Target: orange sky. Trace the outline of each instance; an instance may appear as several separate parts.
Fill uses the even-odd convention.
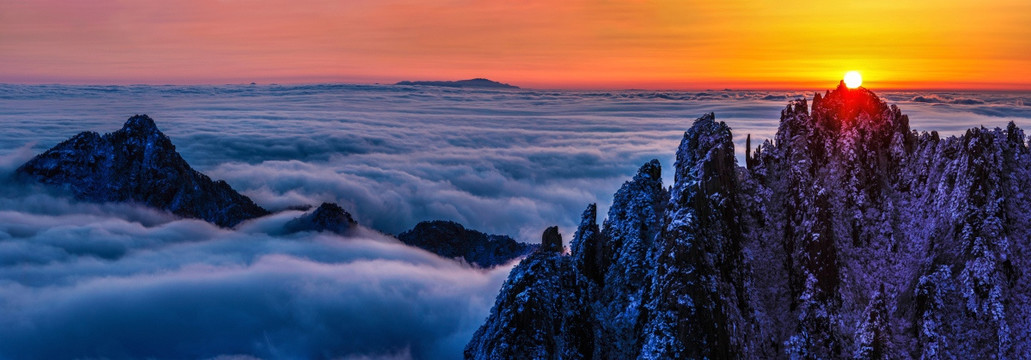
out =
[[[407,80],[485,77],[526,87],[557,88],[826,88],[834,85],[846,70],[860,70],[870,88],[982,88],[1031,90],[1031,0],[974,1],[813,1],[779,0],[775,1],[519,0],[489,1],[465,0],[220,0],[0,1],[0,82],[18,83],[175,84],[207,83],[388,82]]]

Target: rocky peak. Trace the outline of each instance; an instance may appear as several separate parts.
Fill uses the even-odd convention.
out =
[[[804,99],[793,100],[781,113],[781,123],[777,133],[775,143],[762,145],[755,153],[766,153],[766,161],[776,158],[784,159],[791,163],[805,163],[810,167],[807,171],[817,173],[828,164],[835,164],[851,177],[881,187],[885,177],[880,175],[891,173],[897,170],[906,153],[912,150],[916,140],[909,126],[909,118],[896,106],[887,104],[870,90],[860,87],[851,90],[840,83],[837,88],[822,95],[815,94],[810,112]],[[765,160],[760,156],[754,156],[749,159],[751,165],[760,165]]]
[[[137,114],[129,118],[125,123],[120,131],[132,134],[137,134],[146,136],[151,134],[160,133],[154,121],[149,116]]]
[[[597,208],[595,203],[589,204],[581,216],[581,222],[573,239],[570,243],[571,251],[573,254],[581,252],[585,246],[589,246],[590,237],[599,232],[599,229],[597,221]]]
[[[619,256],[636,255],[647,250],[661,226],[663,210],[670,197],[662,183],[661,166],[658,160],[653,159],[641,166],[635,176],[629,181],[625,182],[615,194],[605,222],[604,235],[613,239],[615,248],[621,248],[637,242],[642,243],[632,245],[632,249],[619,249],[617,253],[630,252]]]
[[[72,146],[77,147],[95,146],[96,144],[102,140],[102,136],[96,132],[90,131],[85,131],[87,132],[82,132],[65,141],[65,142]]]
[[[519,242],[506,235],[489,234],[466,228],[458,223],[450,221],[425,221],[419,223],[412,229],[399,234],[397,238],[405,244],[421,248],[447,258],[461,258],[468,263],[480,267],[487,268],[507,263],[515,259],[528,254],[539,246]]]
[[[812,103],[811,111],[805,98],[792,100],[781,114],[781,125],[777,135],[778,144],[800,136],[811,143],[815,141],[834,141],[843,137],[849,137],[854,129],[863,129],[859,132],[874,132],[883,137],[890,137],[892,133],[905,134],[909,132],[908,119],[895,105],[889,106],[873,92],[863,87],[851,89],[842,84],[832,91],[827,91],[823,95],[815,94]]]
[[[341,207],[335,203],[324,202],[311,214],[314,222],[318,224],[325,224],[328,226],[339,224],[346,224],[349,226],[357,224],[350,214]]]
[[[593,206],[585,210],[570,256],[531,256],[513,270],[486,324],[472,337],[466,358],[558,358],[649,359],[718,358],[1019,358],[1031,352],[1030,302],[1025,295],[1031,287],[1031,249],[1028,210],[1031,206],[1031,153],[1022,130],[1012,123],[1004,129],[973,128],[961,136],[942,137],[935,133],[912,134],[907,117],[866,89],[841,87],[813,97],[811,112],[806,99],[793,100],[784,110],[775,141],[767,141],[756,150],[746,171],[735,166],[731,130],[708,113],[694,122],[676,151],[675,183],[666,194],[659,180],[658,164],[647,164],[615,194],[601,235],[603,282],[580,281],[593,263],[588,238],[597,219]],[[558,252],[561,247],[557,230],[544,233],[544,246]],[[570,348],[580,357],[566,355]]]
[[[562,239],[557,226],[548,227],[543,233],[541,245],[538,251],[540,252],[553,253],[562,253],[564,250]]]
[[[581,223],[573,239],[570,243],[570,252],[573,259],[573,264],[588,278],[597,283],[603,282],[604,271],[608,264],[608,256],[606,246],[608,245],[601,235],[597,220],[597,211],[596,204],[592,203],[585,210],[582,215]]]
[[[159,130],[154,121],[148,115],[135,115],[127,120],[121,129],[112,133],[107,135],[112,141],[122,144],[127,148],[138,149],[137,153],[141,156],[148,157],[169,155],[175,151],[175,147],[169,138]]]
[[[220,226],[231,227],[244,220],[266,215],[268,211],[256,205],[248,198],[238,193],[223,181],[215,181],[191,168],[176,151],[170,139],[158,130],[152,119],[145,115],[138,115],[130,118],[120,130],[100,136],[93,132],[85,132],[55,146],[19,167],[17,172],[21,177],[46,184],[60,186],[82,200],[101,202],[113,201],[137,203],[169,211],[179,216],[202,219]]]
[[[858,121],[872,121],[882,118],[882,114],[888,109],[887,104],[871,91],[862,87],[851,89],[846,87],[843,82],[833,91],[827,92],[821,99],[814,98],[812,112],[812,116],[817,120],[832,128],[837,129],[853,125]]]
[[[570,256],[559,255],[562,250],[561,237],[557,227],[549,227],[544,233],[541,249],[517,264],[510,272],[508,279],[499,292],[497,299],[485,324],[476,331],[464,352],[464,358],[471,359],[590,359],[594,341],[589,323],[588,306],[582,300],[577,273],[573,268]]]
[[[342,234],[355,227],[357,224],[350,214],[337,204],[325,202],[313,211],[288,222],[285,226],[286,232],[315,231],[327,231]]]
[[[636,174],[633,178],[634,182],[653,180],[651,181],[657,180],[661,181],[661,166],[660,162],[656,159],[652,159],[646,163],[641,166]]]
[[[747,326],[742,314],[745,294],[741,288],[744,280],[741,275],[741,232],[737,222],[739,212],[736,203],[737,180],[733,139],[730,129],[724,122],[716,122],[714,114],[710,113],[697,119],[685,134],[677,153],[675,181],[665,212],[662,233],[655,242],[655,268],[649,306],[654,315],[644,326],[641,356],[645,358],[735,358],[740,356],[741,345],[735,335]]]
[[[630,264],[641,264],[648,254],[657,234],[661,231],[664,209],[670,197],[662,183],[660,162],[653,159],[643,165],[632,179],[624,183],[620,189],[613,195],[613,201],[604,224],[603,237],[609,242],[603,247],[607,253],[606,262],[612,264],[608,277],[625,278],[633,288],[643,277],[644,268],[640,266],[626,266]]]
[[[650,259],[656,237],[661,231],[664,209],[668,199],[668,194],[662,184],[660,163],[654,159],[642,165],[634,177],[623,184],[615,194],[600,238],[605,242],[599,247],[604,255],[597,263],[602,279],[593,299],[592,312],[594,322],[605,326],[596,326],[594,330],[597,337],[594,359],[631,359],[636,357],[635,345],[642,334],[642,312],[647,289],[652,285],[648,275],[653,269]]]
[[[597,226],[597,203],[592,203],[587,206],[581,217],[581,222],[579,226],[579,229],[589,228],[593,226]]]
[[[675,183],[673,196],[682,195],[691,190],[686,187],[700,186],[707,193],[721,192],[723,187],[733,183],[736,172],[736,160],[734,150],[733,138],[729,127],[723,122],[716,122],[714,113],[708,113],[697,119],[686,133],[677,151],[674,176]]]

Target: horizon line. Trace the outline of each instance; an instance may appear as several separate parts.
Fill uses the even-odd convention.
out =
[[[518,89],[503,89],[481,88],[481,89],[504,90],[574,91],[806,91],[833,90],[838,85],[820,86],[811,84],[795,87],[789,87],[784,85],[762,86],[711,86],[673,86],[669,87],[653,86],[611,86],[601,85],[597,86],[585,85],[561,86],[521,86],[517,82],[493,80],[488,77],[471,77],[454,80],[433,80],[417,79],[400,81],[459,81],[480,78],[516,86]],[[66,82],[21,82],[0,80],[0,85],[45,86],[251,86],[295,86],[318,85],[384,85],[395,86],[399,81],[294,81],[288,80],[284,81],[196,82],[189,81],[183,82],[80,82],[76,81]],[[940,87],[930,86],[922,87],[918,86],[910,87],[903,86],[863,87],[873,91],[962,91],[995,92],[1031,92],[1031,84],[1019,84],[1013,83],[1000,86],[955,87],[945,86]],[[412,85],[416,86],[433,86],[431,85]]]

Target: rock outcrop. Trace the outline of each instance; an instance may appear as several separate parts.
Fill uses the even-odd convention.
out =
[[[247,197],[236,192],[224,181],[212,181],[209,177],[194,170],[183,160],[168,137],[158,130],[153,120],[145,115],[137,115],[130,118],[119,131],[103,135],[92,132],[83,132],[37,156],[17,169],[17,175],[42,183],[56,186],[66,189],[79,199],[97,202],[131,202],[165,210],[180,216],[200,219],[225,227],[232,227],[239,222],[270,214]]]
[[[502,235],[487,234],[471,229],[467,229],[460,224],[448,221],[427,221],[418,223],[413,229],[399,234],[397,238],[406,244],[421,248],[447,258],[461,258],[466,262],[475,266],[487,268],[507,263],[517,258],[529,254],[539,246],[518,242],[510,237]]]
[[[562,239],[557,227],[549,227],[542,236],[542,246],[518,264],[501,290],[491,314],[491,320],[479,329],[465,350],[465,357],[470,358],[499,359],[583,359],[588,357],[594,346],[592,330],[587,317],[589,310],[583,304],[582,281],[577,276],[572,261],[562,251]]]
[[[957,137],[911,131],[908,117],[866,89],[840,87],[813,97],[811,106],[805,99],[792,101],[783,112],[776,137],[746,152],[747,167],[736,166],[730,128],[709,113],[694,122],[677,149],[673,186],[663,191],[657,162],[648,164],[618,191],[601,228],[593,204],[586,210],[568,255],[553,251],[534,253],[513,270],[486,322],[466,348],[467,359],[522,358],[671,359],[682,358],[1021,358],[1031,351],[1031,259],[1031,195],[1031,154],[1023,132],[1012,123],[1005,129],[974,128]]]
[[[287,233],[291,233],[305,231],[327,231],[343,235],[357,226],[357,222],[352,218],[351,214],[335,203],[322,203],[318,208],[297,218],[290,221],[284,225],[284,229]]]

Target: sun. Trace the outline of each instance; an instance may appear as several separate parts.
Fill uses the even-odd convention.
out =
[[[859,72],[855,71],[849,71],[845,73],[844,78],[845,85],[849,88],[856,88],[862,85],[862,77]]]

